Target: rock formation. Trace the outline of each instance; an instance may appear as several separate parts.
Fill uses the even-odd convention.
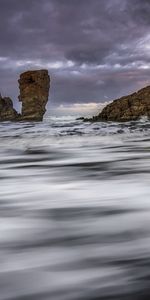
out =
[[[17,112],[13,107],[13,103],[11,99],[9,97],[5,97],[3,98],[0,94],[0,121],[13,121],[18,119],[19,118],[19,114]]]
[[[21,120],[30,121],[41,121],[43,120],[43,116],[46,111],[45,107],[48,101],[49,92],[50,84],[50,78],[47,70],[39,70],[35,71],[28,71],[20,75],[19,83],[20,93],[19,99],[22,103],[22,109]]]
[[[50,78],[47,70],[37,70],[35,71],[28,71],[20,75],[19,83],[20,93],[19,99],[22,103],[22,111],[21,115],[17,113],[17,112],[13,107],[13,103],[11,99],[7,97],[2,98],[1,94],[0,97],[0,121],[42,121],[43,119],[44,114],[46,111],[45,107],[48,101],[49,92],[50,84]]]
[[[139,91],[127,96],[122,97],[114,101],[106,106],[99,115],[92,117],[94,118],[88,119],[84,118],[84,121],[94,121],[92,122],[101,121],[109,121],[124,122],[138,119],[142,116],[145,116],[150,117],[150,86],[147,86]]]

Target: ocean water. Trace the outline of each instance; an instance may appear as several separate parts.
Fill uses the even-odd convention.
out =
[[[43,123],[0,123],[0,300],[93,300],[110,299],[133,300],[150,299],[150,122],[145,118],[135,122],[121,124],[113,123],[84,123],[72,117],[65,117],[57,118],[47,117]]]

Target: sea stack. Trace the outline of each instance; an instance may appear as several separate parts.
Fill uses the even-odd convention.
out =
[[[124,122],[138,120],[140,117],[145,116],[149,118],[150,118],[150,86],[147,86],[139,91],[127,96],[122,97],[113,101],[113,102],[109,104],[96,116],[90,119],[84,119],[84,121],[90,121],[94,122],[103,121],[107,121]]]
[[[4,99],[0,94],[0,121],[11,121],[18,120],[19,116],[19,115],[15,109],[13,108],[13,104],[12,100],[8,97],[4,97]]]
[[[25,72],[20,75],[19,84],[20,94],[18,98],[22,103],[21,121],[42,121],[44,115],[46,111],[46,105],[48,101],[49,92],[50,86],[50,78],[47,70],[37,70],[33,71],[29,71]]]

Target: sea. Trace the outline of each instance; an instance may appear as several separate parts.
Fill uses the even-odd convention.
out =
[[[150,300],[150,122],[144,117],[136,122],[120,123],[106,122],[93,123],[81,121],[71,116],[61,117],[47,116],[42,123],[0,123],[0,300],[124,300]]]

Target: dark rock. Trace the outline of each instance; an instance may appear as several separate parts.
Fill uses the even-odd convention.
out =
[[[4,97],[4,99],[0,94],[0,121],[17,121],[19,117],[19,115],[15,109],[13,108],[13,104],[12,100],[8,97]]]
[[[22,109],[21,120],[30,121],[42,121],[43,119],[44,114],[46,111],[45,107],[48,101],[49,92],[50,84],[50,78],[47,70],[38,70],[34,71],[28,71],[20,75],[19,83],[20,93],[19,99],[22,103]]]
[[[139,119],[140,117],[145,116],[150,117],[150,86],[147,86],[139,91],[127,96],[122,97],[114,101],[106,106],[99,115],[95,116],[92,118],[88,119],[84,119],[84,121],[90,121],[94,122],[103,121],[108,121],[125,122]]]
[[[84,120],[84,117],[79,117],[77,118],[75,119],[77,120]]]

